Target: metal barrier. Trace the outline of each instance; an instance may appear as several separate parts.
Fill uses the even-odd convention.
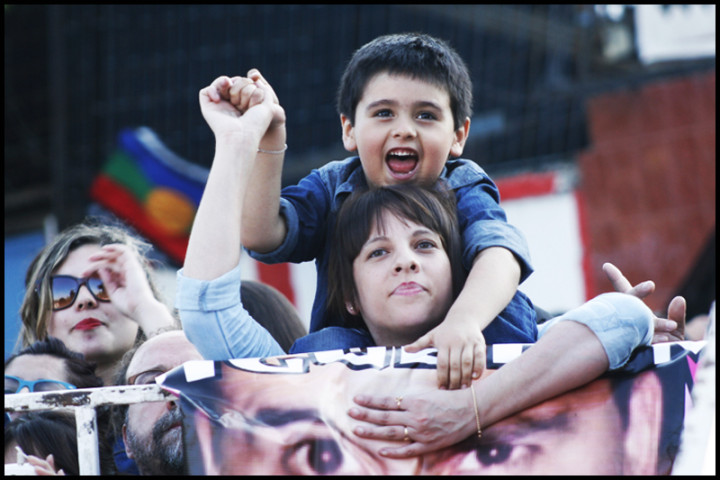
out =
[[[157,385],[141,385],[139,386],[118,386],[47,392],[37,392],[5,395],[4,402],[4,408],[6,412],[17,412],[26,413],[32,411],[61,409],[73,409],[75,414],[78,445],[79,475],[100,475],[100,469],[96,407],[108,405],[126,405],[147,402],[166,401],[171,394],[163,390]]]

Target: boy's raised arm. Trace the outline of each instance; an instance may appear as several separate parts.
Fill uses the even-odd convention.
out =
[[[282,172],[286,139],[285,116],[279,104],[277,97],[269,84],[257,70],[250,70],[248,77],[271,92],[275,110],[273,120],[260,143],[256,162],[248,184],[242,213],[243,217],[242,238],[244,247],[262,253],[267,253],[279,247],[284,240],[287,232],[286,224],[280,213],[280,197],[282,185]]]

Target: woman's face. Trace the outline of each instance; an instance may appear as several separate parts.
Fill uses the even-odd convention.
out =
[[[385,213],[382,218],[382,232],[374,225],[368,238],[353,263],[354,279],[358,296],[357,304],[353,306],[356,312],[361,314],[378,345],[402,345],[413,342],[442,321],[452,302],[452,279],[450,262],[439,235],[422,225]]]
[[[139,328],[137,323],[123,314],[111,302],[100,302],[91,294],[86,285],[82,285],[79,289],[76,299],[70,307],[53,312],[48,323],[48,334],[62,340],[69,349],[84,354],[86,359],[100,363],[114,362],[132,347]],[[92,244],[79,247],[70,253],[62,265],[55,271],[53,275],[69,275],[80,278],[90,264],[89,257],[100,251],[101,246]]]

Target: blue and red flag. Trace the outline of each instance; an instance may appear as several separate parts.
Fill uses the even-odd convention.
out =
[[[190,230],[202,195],[209,171],[178,156],[166,147],[153,131],[145,127],[134,129],[123,129],[118,136],[118,146],[92,184],[90,193],[93,200],[133,227],[177,263],[182,264],[186,253]]]

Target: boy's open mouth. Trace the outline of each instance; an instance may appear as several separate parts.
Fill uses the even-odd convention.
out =
[[[392,174],[403,176],[411,174],[415,169],[419,160],[417,153],[413,150],[395,149],[387,153],[386,159],[386,163]]]

